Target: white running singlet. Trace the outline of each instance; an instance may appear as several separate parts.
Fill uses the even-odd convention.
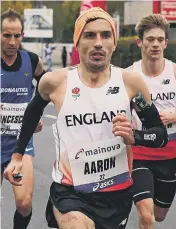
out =
[[[56,159],[52,174],[54,181],[66,185],[72,185],[77,190],[84,192],[109,191],[123,189],[128,187],[132,184],[131,177],[131,162],[132,164],[131,152],[128,151],[126,146],[123,142],[121,137],[115,137],[112,132],[112,120],[117,114],[122,113],[131,121],[130,103],[123,80],[121,69],[113,66],[111,66],[111,76],[108,82],[103,86],[99,88],[91,88],[84,85],[80,80],[77,67],[68,70],[67,88],[65,98],[61,109],[58,115],[57,123],[53,125],[53,129],[56,145]]]

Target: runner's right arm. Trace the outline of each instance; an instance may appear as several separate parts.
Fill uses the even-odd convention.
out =
[[[38,123],[40,120],[43,114],[44,109],[48,104],[50,101],[50,97],[49,97],[51,89],[50,85],[52,74],[53,73],[46,73],[41,79],[39,83],[39,90],[28,105],[25,111],[23,119],[21,128],[19,132],[19,136],[17,137],[17,141],[12,158],[14,158],[16,153],[23,155],[25,151],[26,147],[36,128]]]
[[[4,173],[4,177],[12,184],[17,186],[21,186],[22,184],[19,180],[15,180],[14,176],[20,173],[23,165],[22,160],[24,153],[26,147],[35,130],[40,119],[43,113],[44,109],[50,101],[50,95],[55,88],[55,86],[53,82],[53,72],[49,72],[51,73],[46,73],[41,79],[39,85],[39,91],[34,97],[28,105],[25,111],[23,118],[21,129],[19,133],[18,139],[10,162],[7,167]]]
[[[44,100],[39,92],[38,91],[27,107],[25,111],[24,116],[22,121],[22,125],[18,135],[17,140],[16,146],[14,150],[14,153],[12,157],[13,159],[15,156],[15,152],[17,152],[22,155],[24,154],[26,148],[28,143],[36,129],[39,122],[43,114],[44,109],[50,101],[46,100]]]
[[[24,114],[22,124],[21,130],[19,132],[19,137],[16,144],[14,151],[12,155],[11,160],[6,169],[4,172],[4,177],[13,185],[17,186],[21,186],[22,184],[21,180],[14,178],[20,173],[23,166],[22,160],[26,147],[34,132],[43,113],[43,111],[46,106],[49,102],[48,100],[44,100],[40,94],[39,92],[38,92],[31,101],[28,105]]]

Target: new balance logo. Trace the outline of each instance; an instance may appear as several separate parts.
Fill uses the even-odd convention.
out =
[[[107,92],[106,95],[113,94],[117,94],[119,91],[119,87],[109,87]]]
[[[165,85],[170,83],[170,79],[165,79],[167,80],[163,80],[162,83],[162,84],[166,84]]]

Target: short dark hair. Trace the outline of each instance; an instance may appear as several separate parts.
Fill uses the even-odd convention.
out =
[[[18,12],[16,10],[12,9],[9,8],[9,9],[1,14],[1,31],[2,29],[2,24],[5,19],[9,18],[10,20],[15,21],[17,19],[19,20],[22,26],[22,31],[20,32],[23,32],[24,28],[24,23],[22,15]]]
[[[163,15],[159,14],[152,14],[141,18],[137,24],[135,28],[135,30],[138,35],[140,39],[143,39],[144,32],[153,28],[158,28],[162,29],[165,33],[166,37],[167,40],[168,38],[168,34],[169,24],[167,20]]]

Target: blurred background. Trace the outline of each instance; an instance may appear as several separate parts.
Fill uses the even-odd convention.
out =
[[[1,12],[8,10],[9,7],[21,12],[24,17],[24,32],[25,36],[22,43],[24,49],[34,52],[40,56],[43,60],[47,70],[47,53],[51,53],[53,68],[56,68],[78,63],[79,59],[78,53],[73,48],[73,38],[74,24],[81,11],[85,10],[94,6],[99,6],[106,10],[113,17],[117,24],[117,33],[118,35],[117,48],[112,57],[112,64],[122,67],[127,67],[140,58],[140,50],[136,44],[136,35],[134,29],[136,23],[141,17],[153,13],[161,13],[168,19],[170,24],[169,37],[169,44],[165,52],[166,58],[176,62],[176,0],[134,1],[92,1],[94,0],[82,1],[9,1],[1,0]],[[49,193],[49,188],[52,181],[51,174],[53,163],[55,159],[55,152],[54,141],[51,126],[57,119],[57,115],[51,102],[45,111],[42,120],[44,124],[43,132],[34,136],[36,155],[34,162],[35,179],[33,209],[33,216],[28,229],[44,229],[48,228],[46,222],[44,213]],[[4,229],[8,229],[12,228],[12,223],[15,206],[12,191],[8,182],[4,180],[1,199],[2,217],[0,213],[1,223],[0,228]],[[176,198],[165,222],[155,224],[155,229],[176,229],[176,224],[175,226]],[[136,208],[134,206],[126,229],[138,229],[138,222]]]
[[[1,1],[1,11],[6,11],[9,7],[21,12],[24,16],[25,30],[25,36],[22,43],[23,47],[28,50],[36,53],[41,56],[44,62],[46,62],[45,57],[45,47],[48,42],[50,47],[54,47],[52,54],[52,61],[54,65],[63,65],[63,48],[65,45],[66,53],[66,65],[75,64],[72,56],[74,23],[81,11],[95,6],[99,6],[106,10],[114,19],[117,23],[117,31],[118,37],[117,48],[112,59],[112,64],[122,67],[126,67],[132,64],[136,60],[140,59],[140,50],[137,48],[135,38],[136,38],[134,28],[140,17],[153,13],[161,13],[170,21],[169,44],[165,54],[167,58],[176,62],[176,0],[160,0],[162,1],[155,0],[143,1],[145,0],[136,1],[132,0],[128,1],[98,1],[94,0],[82,1],[9,1]]]

